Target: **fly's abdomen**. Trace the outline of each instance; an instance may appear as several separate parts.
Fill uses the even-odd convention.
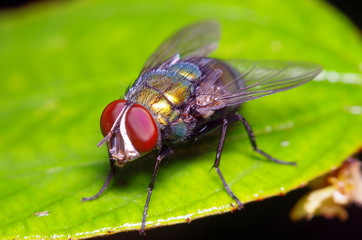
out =
[[[232,96],[233,93],[239,91],[243,86],[243,79],[240,75],[240,73],[227,64],[219,60],[214,59],[210,58],[195,58],[197,57],[189,59],[192,61],[197,61],[200,68],[203,72],[204,76],[202,80],[199,83],[195,90],[195,101],[198,108],[197,110],[204,118],[209,119],[214,115],[215,111],[220,110],[226,107],[224,100]],[[236,104],[228,109],[231,112],[238,108],[239,105]]]

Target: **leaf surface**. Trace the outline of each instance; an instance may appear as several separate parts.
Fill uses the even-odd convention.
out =
[[[181,28],[197,20],[216,19],[222,24],[223,32],[220,47],[212,56],[223,59],[233,58],[294,60],[315,62],[323,66],[324,70],[317,80],[292,90],[261,98],[244,104],[240,111],[252,125],[260,148],[281,160],[298,162],[297,167],[276,164],[253,152],[242,124],[236,124],[228,131],[220,166],[226,180],[234,193],[245,203],[288,192],[337,167],[349,156],[362,147],[362,82],[360,73],[362,50],[359,33],[345,17],[321,1],[201,1],[173,1],[167,4],[157,0],[139,1],[89,1],[48,3],[0,13],[0,85],[1,89],[0,114],[0,204],[2,213],[0,217],[0,236],[5,239],[22,238],[83,238],[115,232],[139,229],[147,193],[146,189],[152,176],[154,160],[141,161],[118,170],[117,175],[103,195],[98,200],[82,203],[80,198],[94,195],[101,187],[108,173],[109,165],[105,146],[99,149],[95,146],[102,138],[99,129],[99,117],[104,107],[111,101],[120,97],[142,69],[142,65],[162,41]],[[147,227],[169,225],[232,210],[234,203],[225,190],[215,171],[209,172],[214,160],[218,138],[215,136],[189,148],[181,149],[173,159],[164,162],[160,169],[148,212]]]

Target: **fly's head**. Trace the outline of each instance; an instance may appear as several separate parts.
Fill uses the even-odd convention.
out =
[[[129,162],[133,161],[155,149],[160,141],[158,128],[152,115],[148,110],[141,105],[131,103],[122,99],[120,100],[116,100],[107,105],[102,114],[100,122],[101,129],[104,139],[97,145],[100,146],[107,141],[108,145],[109,157],[120,167]]]

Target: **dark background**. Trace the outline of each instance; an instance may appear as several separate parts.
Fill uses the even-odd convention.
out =
[[[279,239],[362,239],[362,208],[352,206],[348,208],[349,218],[345,223],[337,219],[328,220],[324,218],[318,217],[311,220],[294,223],[289,220],[289,212],[298,199],[306,193],[308,189],[298,189],[282,197],[275,197],[261,201],[247,204],[243,210],[232,213],[208,217],[193,221],[189,224],[180,224],[168,227],[157,228],[151,231],[147,231],[147,236],[141,239],[230,239],[253,239],[258,238]],[[346,15],[361,29],[361,6],[359,1],[328,0],[328,2]],[[36,2],[45,2],[47,1],[15,0],[9,0],[5,1],[0,1],[0,13],[9,9],[16,8],[23,8]],[[94,238],[96,240],[127,239],[141,238],[136,231],[112,235],[105,238],[104,237]],[[362,157],[360,153],[359,160]]]
[[[337,8],[346,15],[361,29],[362,25],[361,27],[362,22],[361,20],[362,16],[361,11],[361,2],[359,1],[345,0],[327,0],[330,4]],[[0,11],[12,8],[26,7],[26,6],[35,2],[48,2],[45,0],[0,0]],[[57,0],[60,1],[62,0]]]

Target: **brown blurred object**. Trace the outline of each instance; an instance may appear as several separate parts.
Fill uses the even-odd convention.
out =
[[[308,220],[316,216],[323,216],[327,218],[338,218],[345,221],[348,217],[348,213],[344,207],[354,204],[360,207],[362,206],[362,180],[361,163],[358,159],[350,158],[338,169],[311,182],[308,186],[313,190],[299,200],[290,213],[290,217],[294,222],[305,218]]]

